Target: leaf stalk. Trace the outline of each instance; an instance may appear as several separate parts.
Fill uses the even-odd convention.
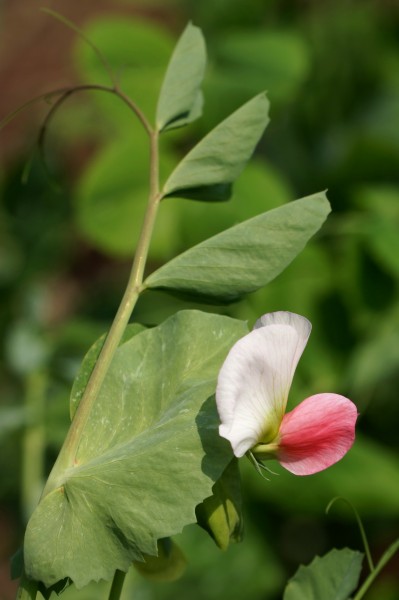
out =
[[[126,575],[126,573],[119,570],[118,569],[115,573],[110,591],[108,600],[120,600],[122,590]]]

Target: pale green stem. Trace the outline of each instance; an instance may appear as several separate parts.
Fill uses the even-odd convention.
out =
[[[43,486],[44,476],[44,461],[45,445],[44,412],[46,384],[47,378],[43,372],[37,371],[27,375],[25,397],[25,407],[28,418],[27,426],[24,433],[22,445],[21,497],[21,501],[23,514],[26,522],[28,520],[39,500]]]
[[[43,495],[47,494],[61,484],[58,478],[58,473],[69,467],[74,466],[82,434],[116,350],[122,337],[140,293],[143,280],[145,265],[156,216],[161,197],[159,192],[158,175],[158,137],[157,132],[151,132],[150,190],[149,200],[141,231],[133,264],[126,289],[118,310],[91,375],[59,455],[47,482]]]
[[[385,566],[394,555],[399,549],[399,540],[396,540],[386,551],[381,558],[377,565],[367,578],[357,593],[352,600],[361,600],[369,589],[372,584],[376,578]]]
[[[122,590],[126,575],[126,573],[119,570],[118,569],[115,573],[110,591],[108,600],[120,600]]]

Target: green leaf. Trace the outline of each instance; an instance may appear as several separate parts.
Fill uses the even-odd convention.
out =
[[[83,361],[72,387],[70,399],[70,415],[72,420],[80,401],[97,360],[104,343],[107,334],[104,334],[94,343],[85,356]],[[145,329],[142,325],[135,323],[127,326],[121,341],[120,344],[121,345]]]
[[[145,555],[157,555],[157,540],[177,533],[187,524],[196,521],[195,506],[211,494],[212,487],[231,460],[231,447],[217,433],[218,418],[213,398],[218,371],[229,349],[248,330],[243,322],[197,311],[182,311],[159,326],[139,333],[119,347],[89,418],[71,467],[53,474],[59,486],[42,499],[28,524],[24,548],[25,569],[29,577],[43,582],[47,587],[69,576],[79,588],[92,580],[110,579],[117,568],[126,572],[133,560],[141,561]]]
[[[235,457],[224,471],[221,477],[215,484],[213,488],[213,495],[205,500],[196,509],[197,518],[198,524],[208,532],[215,542],[222,550],[226,550],[231,542],[241,542],[243,529],[242,509],[241,485],[238,461]]]
[[[54,598],[53,594],[57,594],[58,597],[65,592],[67,588],[71,586],[72,582],[68,577],[58,582],[48,588],[41,583],[38,588],[38,590],[46,600],[51,600],[49,599]]]
[[[149,276],[145,282],[145,287],[165,289],[182,294],[198,297],[214,302],[231,302],[237,300],[246,294],[262,287],[278,275],[295,257],[304,247],[309,238],[321,227],[330,210],[330,206],[323,192],[296,201],[267,212],[231,228],[207,240],[176,257]]]
[[[292,579],[289,581],[282,600],[347,600],[357,586],[362,566],[363,554],[346,548],[341,550],[334,549],[324,556],[315,558],[310,565],[300,567]]]
[[[189,23],[180,38],[173,53],[164,79],[159,98],[156,116],[156,123],[159,131],[180,127],[196,119],[201,115],[203,99],[200,87],[203,79],[206,63],[206,52],[205,43],[200,29]]]
[[[24,567],[23,550],[21,546],[12,556],[10,560],[10,576],[12,580],[19,579],[22,575]]]
[[[146,578],[153,581],[164,582],[170,582],[178,580],[184,572],[186,567],[186,560],[184,555],[177,544],[170,538],[158,540],[158,554],[156,557],[152,556],[146,556],[144,562],[134,562],[134,566],[139,573]]]
[[[268,114],[269,104],[264,93],[256,96],[240,108],[221,123],[206,136],[185,156],[172,173],[166,182],[163,189],[163,196],[174,196],[199,200],[218,201],[230,198],[232,185],[251,156],[264,131],[269,119]]]

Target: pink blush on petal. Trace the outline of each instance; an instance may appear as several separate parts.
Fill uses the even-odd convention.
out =
[[[309,475],[324,470],[341,459],[351,447],[355,438],[355,426],[358,414],[356,406],[348,399],[340,395],[329,393],[324,393],[312,396],[306,399],[290,412],[285,415],[281,424],[279,433],[280,441],[276,457],[284,468],[297,475]]]

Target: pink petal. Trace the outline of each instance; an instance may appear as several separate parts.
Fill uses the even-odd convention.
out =
[[[355,425],[358,415],[356,406],[348,399],[340,395],[329,393],[325,393],[312,396],[303,401],[293,410],[285,415],[281,424],[279,449],[276,457],[284,468],[297,475],[309,475],[325,469],[332,465],[341,459],[351,447],[355,438]]]

